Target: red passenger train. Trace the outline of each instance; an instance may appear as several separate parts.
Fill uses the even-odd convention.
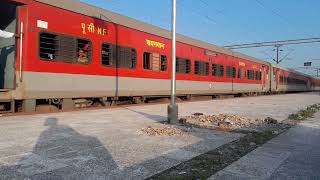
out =
[[[0,29],[16,35],[12,37],[0,37],[0,111],[35,111],[37,106],[44,105],[53,105],[59,108],[71,108],[75,106],[87,106],[97,103],[105,104],[122,100],[130,100],[136,103],[144,101],[148,98],[163,97],[169,96],[170,92],[171,47],[169,31],[108,11],[79,2],[55,0],[2,0],[0,4]],[[177,41],[177,93],[179,97],[189,98],[193,96],[204,95],[258,93],[263,93],[316,90],[319,83],[314,79],[306,75],[296,72],[235,52],[178,34]]]

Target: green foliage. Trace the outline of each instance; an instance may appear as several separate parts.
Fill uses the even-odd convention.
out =
[[[288,119],[295,120],[306,120],[308,118],[312,118],[314,114],[320,110],[320,104],[313,104],[315,105],[308,106],[305,110],[301,110],[297,113],[293,114],[290,114],[288,117]]]
[[[255,138],[255,143],[258,144],[263,144],[269,140],[273,138],[274,135],[272,131],[270,130],[268,130],[261,133],[258,133]]]

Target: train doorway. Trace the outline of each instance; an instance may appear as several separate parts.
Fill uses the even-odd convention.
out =
[[[262,80],[262,90],[264,91],[266,87],[266,76],[267,78],[266,73],[266,68],[263,64],[262,69],[262,78],[261,76]]]
[[[0,1],[0,10],[1,14],[0,19],[0,71],[0,89],[15,89],[15,73],[16,51],[16,40],[15,36],[17,29],[17,4],[7,1]]]

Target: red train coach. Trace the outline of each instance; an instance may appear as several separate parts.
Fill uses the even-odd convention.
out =
[[[94,103],[107,103],[123,99],[139,102],[149,97],[155,97],[168,96],[170,92],[171,47],[169,31],[79,2],[54,0],[8,0],[0,2],[1,12],[7,15],[0,18],[0,28],[16,34],[15,38],[1,38],[1,88],[0,97],[2,110],[15,110],[34,111],[37,105],[48,104],[53,104],[61,108],[67,108],[72,107],[76,104],[90,105]],[[180,35],[177,36],[177,95],[183,97],[190,97],[194,95],[213,95],[221,93],[233,94],[250,93],[262,93],[271,91],[273,81],[271,64],[239,53],[234,52],[200,41]]]
[[[311,90],[316,91],[320,91],[320,81],[319,77],[315,78],[310,78],[311,82]]]
[[[311,90],[311,77],[305,74],[289,69],[281,67],[277,65],[272,65],[274,74],[274,81],[273,86],[271,90],[274,92],[296,92],[307,91]]]

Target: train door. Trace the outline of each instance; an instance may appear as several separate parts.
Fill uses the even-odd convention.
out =
[[[266,72],[266,68],[263,64],[262,69],[262,75],[261,79],[262,77],[262,83],[261,81],[262,85],[262,91],[265,91],[267,78]]]
[[[0,89],[15,89],[15,72],[16,52],[16,40],[15,36],[17,29],[17,4],[13,2],[9,1],[0,1],[0,10],[1,14],[0,19]]]
[[[279,73],[280,73],[279,69],[276,69],[275,73],[274,71],[275,75],[276,89],[277,92],[279,88]]]

